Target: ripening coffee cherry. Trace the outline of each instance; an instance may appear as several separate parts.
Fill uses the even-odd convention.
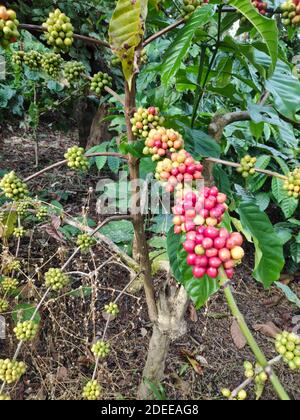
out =
[[[59,291],[65,287],[69,284],[69,277],[65,274],[58,268],[50,268],[48,272],[46,273],[45,274],[45,284],[47,288],[49,288],[54,291]]]
[[[295,28],[299,26],[300,26],[300,4],[299,0],[287,0],[287,1],[281,4],[281,9],[283,13],[282,15],[283,19],[282,21],[284,25],[288,27],[290,26]]]
[[[226,388],[225,388],[221,390],[222,395],[226,398],[228,399],[230,398],[232,394],[230,390]]]
[[[83,391],[82,395],[85,400],[89,400],[94,401],[98,400],[101,394],[101,387],[96,380],[92,380],[87,383],[84,388]]]
[[[238,400],[243,401],[247,399],[247,392],[244,390],[240,390],[237,396],[237,398]]]
[[[132,120],[133,124],[133,131],[138,133],[141,137],[145,137],[145,151],[148,150],[148,154],[152,156],[152,160],[157,162],[171,153],[174,153],[170,158],[172,166],[169,171],[174,176],[185,173],[185,170],[180,172],[180,164],[183,164],[188,156],[185,155],[181,156],[174,154],[184,148],[184,140],[180,133],[172,129],[167,129],[162,126],[164,122],[164,118],[159,116],[159,108],[150,107],[147,111],[142,114],[140,113],[144,111],[143,107],[139,109]]]
[[[0,380],[7,383],[7,384],[11,384],[16,382],[23,376],[26,371],[26,367],[25,363],[11,360],[9,359],[0,359]]]
[[[5,197],[14,201],[19,201],[25,198],[28,194],[28,189],[27,185],[20,180],[16,175],[14,171],[12,171],[4,176],[1,180],[0,183],[0,187],[3,191],[5,195]]]
[[[19,38],[20,34],[18,30],[19,25],[19,21],[17,20],[17,16],[15,11],[11,9],[8,9],[4,6],[0,6],[0,47],[4,48],[4,49],[8,48],[11,43],[15,43]]]
[[[145,108],[140,108],[136,111],[131,119],[132,129],[133,132],[136,137],[144,138],[148,138],[151,130],[157,130],[158,128],[163,126],[165,120],[164,117],[160,116],[159,108],[153,107]],[[151,140],[146,140],[145,145],[144,154],[148,155],[152,154],[153,146],[156,145],[156,149],[163,149],[163,145],[156,140],[155,142]]]
[[[68,166],[72,169],[79,171],[87,171],[89,167],[89,164],[88,159],[85,155],[85,149],[78,146],[74,146],[74,147],[68,149],[67,153],[65,155],[65,159],[69,160],[68,161]]]
[[[58,9],[54,10],[56,11],[50,13],[48,19],[43,25],[43,26],[47,31],[45,35],[48,45],[54,47],[54,52],[61,52],[65,53],[68,52],[74,41],[74,28],[69,17],[67,16]]]

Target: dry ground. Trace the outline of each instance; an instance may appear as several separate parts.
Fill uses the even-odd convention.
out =
[[[64,296],[52,301],[43,309],[41,327],[38,339],[31,347],[24,347],[22,358],[28,363],[28,370],[23,381],[12,390],[12,397],[19,399],[69,399],[80,398],[82,386],[91,377],[93,370],[93,359],[89,349],[94,336],[101,336],[106,322],[102,314],[103,308],[129,281],[128,271],[116,264],[109,250],[99,245],[93,255],[79,258],[71,269],[88,273],[96,267],[102,267],[97,276],[83,281],[84,285],[92,287],[92,295],[78,297],[74,296]],[[211,400],[220,399],[220,389],[225,386],[233,389],[243,381],[243,360],[254,360],[247,347],[239,351],[233,342],[230,331],[232,320],[221,293],[213,298],[207,306],[196,315],[191,307],[188,316],[188,334],[173,344],[167,361],[166,375],[163,384],[167,399]],[[103,399],[134,399],[145,361],[151,328],[148,322],[145,300],[142,291],[139,296],[125,294],[120,303],[121,315],[109,325],[108,336],[112,349],[110,357],[99,367],[99,379],[103,387]],[[236,298],[250,326],[272,322],[280,329],[293,327],[292,320],[300,311],[285,299],[278,300],[279,292],[274,288],[270,291],[266,291],[251,279],[250,268],[243,264],[236,275]],[[76,179],[65,168],[47,175],[31,184],[40,191],[50,186],[54,199],[59,197],[55,191],[65,190],[71,193],[67,205],[67,212],[78,213],[85,199],[88,186],[94,186],[97,180],[96,174],[90,176],[84,184],[80,178]],[[34,172],[34,148],[30,135],[6,128],[3,158],[0,162],[0,168],[13,168],[23,176]],[[61,159],[67,147],[76,143],[76,133],[68,136],[52,132],[45,126],[39,131],[41,162],[42,167]],[[57,242],[42,231],[36,233],[36,241],[29,254],[29,238],[25,240],[20,253],[32,272],[34,262],[38,266],[57,250]],[[293,399],[300,400],[300,374],[291,372],[282,365],[276,370]],[[256,338],[270,359],[275,356],[272,339],[260,333],[255,333]],[[16,345],[10,333],[5,341],[0,341],[0,358],[12,356]],[[24,287],[23,299],[34,301],[40,282],[38,278],[33,285]],[[194,370],[186,356],[186,352],[199,361],[202,369]],[[57,260],[65,260],[70,252],[68,245],[63,245]],[[263,398],[269,400],[277,398],[269,385]],[[291,287],[300,296],[299,284],[294,282]],[[75,274],[73,288],[77,287],[82,283]],[[11,325],[10,319],[7,315],[8,331]],[[251,398],[255,397],[250,390]]]

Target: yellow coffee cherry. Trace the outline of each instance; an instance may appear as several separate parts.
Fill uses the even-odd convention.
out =
[[[16,382],[21,378],[26,371],[26,366],[24,362],[12,361],[14,360],[6,359],[0,359],[0,380],[9,384]]]
[[[14,328],[14,332],[16,336],[16,338],[20,341],[31,341],[35,338],[39,328],[38,324],[33,321],[28,320],[30,321],[26,321],[16,324],[18,325]]]
[[[84,388],[83,391],[82,395],[85,400],[89,400],[94,401],[92,400],[97,400],[101,394],[101,387],[96,380],[92,380],[87,383]]]
[[[72,169],[80,171],[87,171],[89,167],[88,157],[87,159],[85,156],[85,149],[78,146],[74,146],[74,147],[68,149],[67,154],[66,152],[65,157],[68,161],[68,166]]]

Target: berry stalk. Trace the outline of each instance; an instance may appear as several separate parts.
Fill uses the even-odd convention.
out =
[[[224,287],[224,293],[230,310],[232,314],[236,319],[242,332],[244,335],[257,361],[268,374],[274,389],[278,395],[281,400],[289,402],[290,398],[281,383],[277,376],[270,367],[268,361],[266,357],[258,345],[246,322],[244,317],[240,311],[229,284],[227,284],[228,280],[224,270],[221,270],[220,280],[220,284]]]

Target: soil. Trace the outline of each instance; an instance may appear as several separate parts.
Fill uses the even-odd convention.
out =
[[[20,383],[10,390],[12,398],[40,400],[49,399],[63,400],[80,399],[83,386],[93,375],[94,361],[89,349],[95,337],[101,337],[105,328],[106,318],[103,313],[104,305],[112,301],[130,280],[128,270],[119,263],[109,249],[98,245],[91,254],[79,256],[72,266],[72,289],[76,290],[80,285],[84,286],[81,292],[59,296],[53,295],[41,312],[42,320],[38,338],[32,345],[24,346],[20,358],[28,364],[27,372]],[[188,333],[172,344],[167,363],[165,378],[160,398],[171,400],[220,400],[220,389],[224,387],[235,389],[243,380],[243,361],[248,360],[255,362],[247,346],[239,350],[232,339],[231,328],[233,320],[226,306],[222,291],[211,299],[207,306],[197,313],[191,305],[187,315]],[[111,354],[100,366],[98,376],[103,389],[102,399],[134,399],[144,365],[152,327],[148,320],[145,299],[142,291],[136,295],[126,293],[120,299],[120,315],[109,324],[107,338],[111,345]],[[235,295],[241,309],[259,344],[271,360],[276,356],[272,338],[263,333],[254,331],[254,325],[272,322],[280,329],[294,329],[296,322],[300,323],[300,310],[285,299],[275,287],[266,291],[252,279],[250,267],[253,263],[250,248],[248,261],[239,267],[235,279]],[[30,183],[31,188],[53,199],[60,200],[64,192],[68,193],[66,208],[68,213],[79,215],[88,195],[88,187],[94,187],[99,177],[95,172],[83,179],[76,176],[66,168],[61,168]],[[0,169],[14,169],[23,177],[35,172],[34,143],[30,134],[11,127],[3,130],[4,143],[3,158],[0,162]],[[31,276],[36,267],[45,264],[45,268],[49,265],[48,261],[57,250],[57,239],[48,235],[41,227],[35,234],[34,244],[27,236],[22,243],[20,254],[24,263],[24,271]],[[40,149],[40,168],[61,159],[67,147],[77,143],[77,132],[67,135],[51,131],[47,126],[42,126],[38,133]],[[300,374],[291,372],[282,363],[275,369],[293,399],[300,400]],[[31,283],[22,278],[22,303],[37,301],[40,293],[41,277],[38,272]],[[8,313],[5,317],[7,324],[7,339],[0,341],[0,358],[13,357],[16,343],[10,332],[13,323]],[[61,241],[59,251],[51,262],[59,264],[66,260],[72,251],[72,244]],[[271,401],[278,398],[268,384],[262,398]],[[299,297],[300,287],[296,281],[289,285]],[[83,278],[82,274],[94,271],[96,266],[99,270],[95,275]],[[256,398],[253,389],[249,389],[250,399]],[[91,216],[96,218],[96,214],[90,205]],[[156,281],[162,283],[163,276]]]

